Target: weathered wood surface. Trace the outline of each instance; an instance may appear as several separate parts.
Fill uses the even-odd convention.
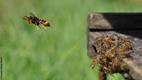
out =
[[[95,13],[91,13],[89,16],[89,20],[88,25],[89,23],[89,29],[124,29],[122,30],[127,29],[125,30],[132,29],[142,29],[142,21],[141,23],[142,19],[142,13],[103,13],[99,14]]]
[[[119,37],[126,38],[131,42],[132,49],[128,52],[127,53],[131,56],[127,58],[122,58],[122,59],[127,65],[128,70],[129,68],[129,73],[131,77],[135,80],[142,80],[142,13],[99,13],[90,13],[88,19],[88,54],[92,59],[97,57],[97,53],[94,47],[96,47],[95,44],[95,42],[98,37],[107,36],[111,36],[117,38]],[[130,79],[125,79],[128,80],[132,80]],[[101,79],[99,80],[103,80],[105,79]]]

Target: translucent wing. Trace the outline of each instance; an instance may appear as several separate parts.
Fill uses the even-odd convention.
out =
[[[40,26],[36,26],[36,30],[39,30],[40,28]]]
[[[30,12],[29,15],[33,17],[36,17],[34,13]]]

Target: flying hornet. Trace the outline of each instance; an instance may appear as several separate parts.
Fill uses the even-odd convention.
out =
[[[37,29],[41,28],[41,27],[45,28],[50,27],[50,23],[47,21],[49,20],[41,19],[37,17],[32,13],[30,13],[29,16],[25,16],[22,18],[30,24],[32,24],[36,25]]]

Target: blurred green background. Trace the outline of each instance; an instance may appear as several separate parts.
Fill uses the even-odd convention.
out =
[[[89,13],[94,12],[135,12],[142,11],[141,0],[0,0],[0,54],[3,58],[3,80],[97,80],[97,73],[98,73],[97,69],[94,70],[90,68],[91,60],[87,55],[87,47],[86,49],[87,41],[87,17]],[[35,13],[38,17],[43,18],[47,18],[52,26],[46,30],[42,29],[40,30],[36,30],[35,26],[28,24],[21,18],[31,12]],[[120,75],[118,75],[113,78],[109,76],[107,80],[123,80],[123,77]]]

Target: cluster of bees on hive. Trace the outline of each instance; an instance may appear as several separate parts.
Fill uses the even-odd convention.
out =
[[[127,38],[120,36],[116,36],[116,35],[114,36],[101,36],[96,38],[94,43],[93,46],[94,48],[96,53],[94,57],[93,56],[92,68],[94,68],[96,64],[99,64],[100,68],[100,71],[104,73],[105,74],[109,74],[117,72],[121,72],[126,70],[127,64],[123,62],[123,59],[126,58],[130,57],[130,53],[132,50],[132,46],[131,41]]]

